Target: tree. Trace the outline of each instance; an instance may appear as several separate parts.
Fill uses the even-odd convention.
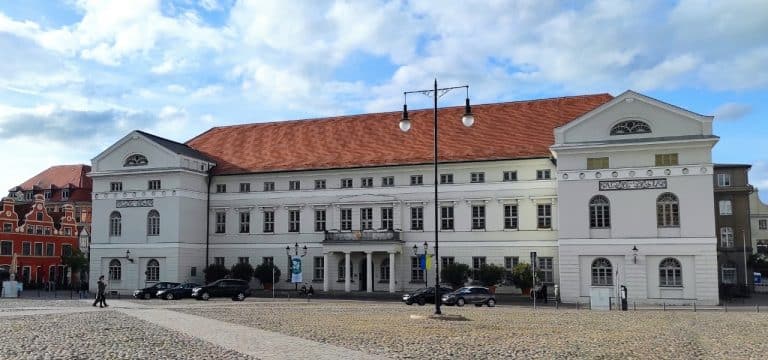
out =
[[[258,279],[262,284],[273,284],[273,270],[274,272],[274,283],[278,282],[281,274],[280,269],[273,264],[263,263],[254,268],[254,277]]]
[[[89,259],[84,255],[80,249],[74,248],[71,255],[62,255],[61,258],[62,264],[68,267],[73,273],[77,273],[81,271],[88,271],[89,265]]]
[[[452,288],[456,289],[464,285],[468,280],[469,272],[470,272],[468,264],[455,263],[444,265],[441,271],[441,278],[443,282],[450,284]]]
[[[206,267],[207,268],[203,271],[205,275],[205,282],[210,283],[220,279],[222,279],[229,275],[229,271],[224,265],[218,264],[211,264]]]
[[[512,280],[515,285],[522,290],[532,288],[533,284],[533,278],[530,264],[526,263],[520,263],[514,267],[512,271]],[[541,278],[542,274],[540,271],[537,271],[537,278]]]
[[[478,276],[480,281],[483,286],[494,286],[500,283],[504,277],[505,271],[503,267],[493,264],[485,264],[480,267]]]
[[[248,263],[238,263],[233,265],[230,271],[231,276],[236,279],[241,279],[249,283],[252,278],[254,270],[252,266]]]

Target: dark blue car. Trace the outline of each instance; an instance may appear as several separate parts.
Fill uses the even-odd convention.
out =
[[[194,283],[184,283],[175,287],[158,291],[156,295],[158,298],[166,300],[173,300],[185,298],[191,298],[192,289],[201,285]]]

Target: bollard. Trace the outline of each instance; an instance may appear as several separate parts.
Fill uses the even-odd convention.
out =
[[[634,300],[633,302],[633,311],[637,311],[636,307],[636,303]]]
[[[311,294],[307,294],[307,302],[309,303],[310,302]]]
[[[578,300],[576,304],[576,309],[579,310],[580,310],[580,303]]]
[[[759,305],[756,305],[757,314],[758,313],[760,312]]]
[[[697,311],[696,307],[696,303],[694,301],[693,306],[693,311],[696,312]]]
[[[663,311],[666,311],[666,304],[667,303],[663,302]]]
[[[727,303],[724,303],[724,311],[727,313],[728,312]]]

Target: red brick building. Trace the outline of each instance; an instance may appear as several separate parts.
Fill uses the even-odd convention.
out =
[[[63,204],[59,213],[49,214],[46,208],[45,196],[41,194],[33,195],[33,202],[17,204],[14,199],[6,198],[2,199],[2,213],[0,213],[0,280],[5,280],[9,275],[14,253],[17,257],[16,262],[17,280],[28,284],[54,282],[60,286],[71,283],[74,277],[62,263],[61,255],[71,254],[73,250],[78,244],[78,227],[74,212],[74,206],[70,204]]]

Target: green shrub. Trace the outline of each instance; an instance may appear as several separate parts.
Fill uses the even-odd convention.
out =
[[[467,282],[470,270],[468,264],[454,263],[442,267],[441,272],[441,280],[443,283],[447,283],[451,285],[451,287],[455,289],[463,286]]]
[[[529,289],[533,287],[533,278],[530,264],[526,263],[520,263],[514,267],[512,271],[512,280],[515,285],[516,286],[521,289]],[[537,278],[541,279],[542,275],[541,271],[537,271]]]
[[[254,268],[248,263],[239,263],[234,265],[233,265],[230,271],[232,277],[236,279],[241,279],[247,282],[250,282],[253,276]]]
[[[503,267],[493,264],[488,264],[486,265],[482,265],[479,270],[478,275],[480,283],[484,286],[494,286],[500,283],[504,277],[505,273],[505,269]]]
[[[281,273],[279,268],[272,264],[262,263],[255,268],[253,272],[253,276],[257,279],[263,284],[273,284],[273,268],[274,270],[274,281],[276,284],[279,280]]]
[[[204,269],[205,279],[205,283],[210,283],[220,279],[222,279],[229,275],[229,271],[224,265],[216,264],[210,264]]]

